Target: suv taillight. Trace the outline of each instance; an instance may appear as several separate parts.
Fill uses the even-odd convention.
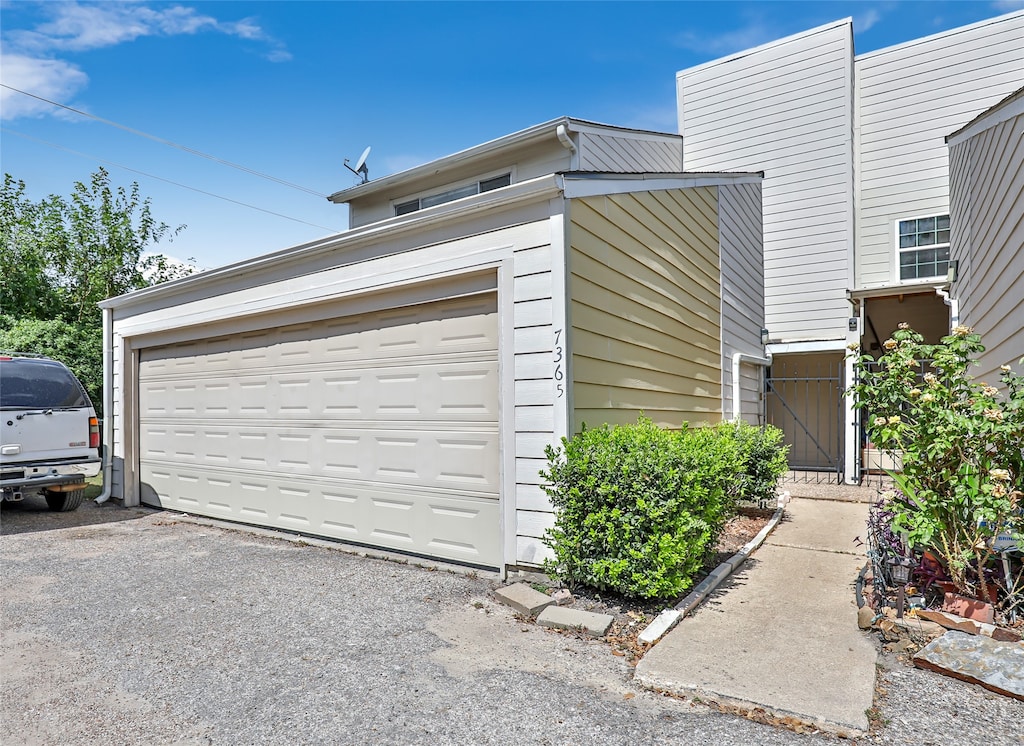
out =
[[[89,448],[98,448],[100,444],[100,436],[98,420],[96,417],[89,417]]]

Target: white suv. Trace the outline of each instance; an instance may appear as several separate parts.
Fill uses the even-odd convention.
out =
[[[26,492],[42,491],[50,510],[69,511],[77,509],[83,500],[86,479],[97,475],[101,467],[99,425],[95,411],[84,388],[71,371],[62,363],[48,358],[17,353],[0,354],[0,486],[3,501],[20,501]]]

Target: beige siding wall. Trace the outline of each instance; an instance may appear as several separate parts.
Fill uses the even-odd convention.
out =
[[[994,384],[998,381],[1000,364],[1015,364],[1024,353],[1024,113],[1005,120],[955,145],[950,149],[952,229],[951,256],[959,261],[958,278],[951,289],[960,302],[961,322],[974,327],[982,335],[986,350],[973,374],[979,379]]]
[[[575,199],[570,202],[569,273],[573,431],[583,425],[634,423],[641,412],[662,426],[677,427],[684,423],[718,422],[721,418],[721,287],[719,271],[718,189],[709,187]]]
[[[865,288],[899,282],[896,254],[895,224],[900,219],[948,213],[949,209],[948,152],[943,138],[1018,88],[1024,79],[1024,13],[1016,13],[942,34],[856,57],[859,174],[856,285]]]

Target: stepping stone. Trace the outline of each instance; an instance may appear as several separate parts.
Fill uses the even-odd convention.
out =
[[[601,637],[606,633],[613,621],[613,616],[552,605],[544,609],[537,619],[539,625],[551,628],[583,631],[594,637]]]
[[[533,617],[549,606],[555,603],[553,598],[536,590],[526,583],[517,583],[496,590],[495,595],[499,600],[522,614]]]
[[[955,631],[950,631],[930,643],[913,657],[916,666],[930,670],[971,683],[975,683],[1000,694],[1024,701],[1024,644],[1005,642]]]

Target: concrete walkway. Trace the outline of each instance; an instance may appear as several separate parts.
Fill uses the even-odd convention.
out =
[[[867,634],[858,629],[854,584],[866,558],[853,539],[864,534],[868,504],[794,498],[787,508],[785,518],[761,548],[694,613],[669,632],[637,665],[634,678],[645,687],[746,709],[762,708],[781,717],[792,717],[827,730],[851,734],[868,731],[867,710],[872,706],[875,680],[876,648]]]

